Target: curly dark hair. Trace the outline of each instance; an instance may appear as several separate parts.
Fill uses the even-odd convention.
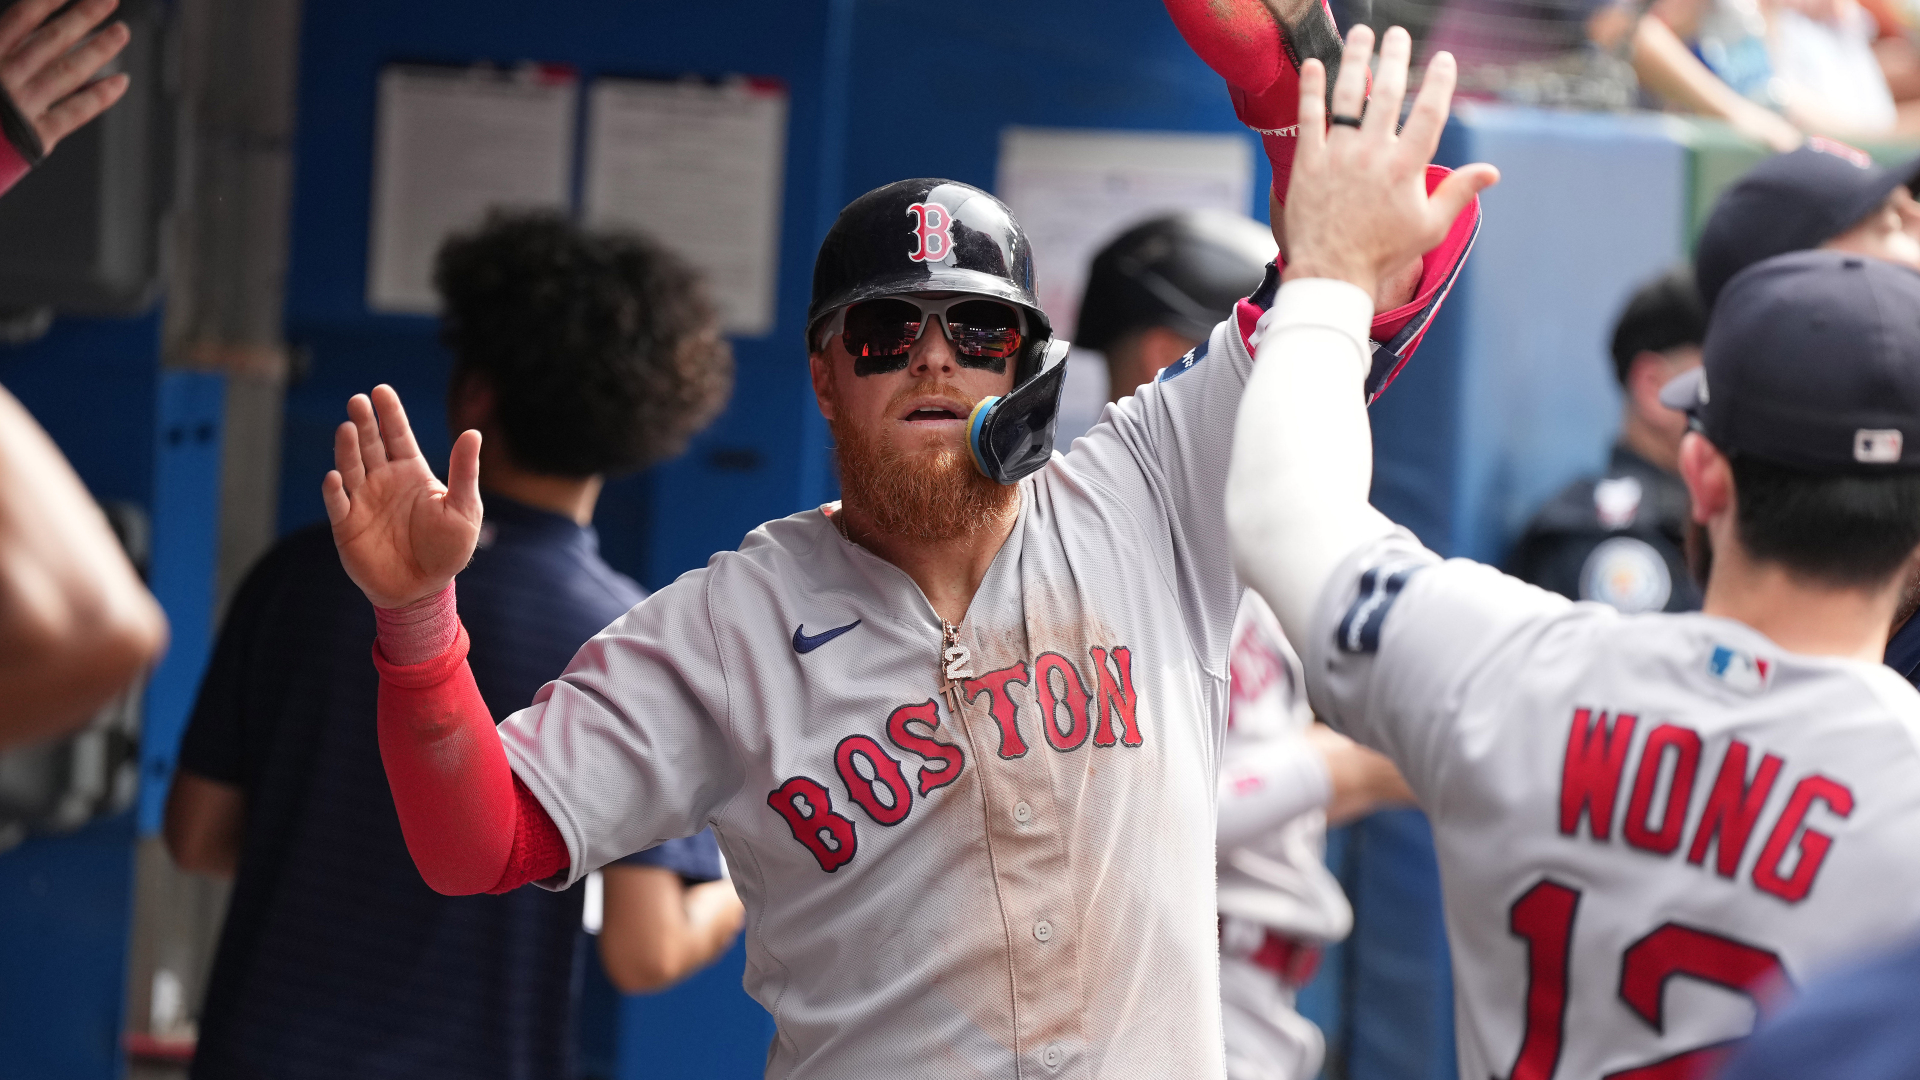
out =
[[[480,375],[493,388],[494,419],[516,464],[535,473],[576,477],[632,471],[677,453],[724,408],[733,386],[733,358],[701,276],[678,256],[648,238],[630,232],[583,229],[556,212],[494,212],[477,230],[449,238],[438,253],[434,282],[443,302],[441,338],[455,358],[454,380]]]

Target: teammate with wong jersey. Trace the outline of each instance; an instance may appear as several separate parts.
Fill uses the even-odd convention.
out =
[[[1473,1078],[1683,1077],[1707,1067],[1753,1024],[1755,994],[1920,930],[1920,695],[1878,661],[1920,529],[1920,274],[1882,261],[1834,251],[1787,254],[1742,271],[1718,298],[1700,372],[1674,380],[1664,398],[1692,415],[1679,464],[1712,551],[1702,613],[1629,615],[1552,595],[1468,560],[1442,560],[1367,504],[1371,457],[1365,409],[1368,297],[1380,275],[1447,228],[1454,203],[1426,198],[1420,168],[1439,138],[1452,63],[1435,60],[1402,134],[1395,133],[1411,44],[1403,30],[1385,35],[1367,117],[1358,119],[1373,34],[1356,28],[1331,98],[1334,125],[1321,135],[1323,73],[1315,62],[1302,70],[1301,139],[1287,209],[1294,263],[1254,337],[1259,358],[1240,408],[1227,510],[1238,566],[1301,648],[1316,714],[1395,760],[1433,822],[1454,964],[1460,1075]],[[1458,172],[1468,184],[1492,181],[1488,165]]]

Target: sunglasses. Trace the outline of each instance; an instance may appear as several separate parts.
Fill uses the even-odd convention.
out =
[[[825,328],[827,339],[837,335],[856,362],[856,374],[875,374],[904,368],[910,348],[918,341],[931,317],[938,316],[945,338],[954,346],[962,366],[987,368],[997,373],[1004,372],[1007,358],[1018,355],[1025,342],[1025,318],[1021,308],[999,301],[965,296],[943,299],[897,296],[859,302],[839,309]]]

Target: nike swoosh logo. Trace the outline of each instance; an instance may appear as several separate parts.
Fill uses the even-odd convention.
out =
[[[804,624],[797,626],[792,639],[792,645],[797,654],[806,654],[859,626],[862,622],[857,619],[853,622],[815,635],[805,635]]]

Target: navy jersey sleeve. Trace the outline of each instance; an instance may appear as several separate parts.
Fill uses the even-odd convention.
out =
[[[1908,619],[1890,638],[1885,653],[1885,662],[1920,689],[1920,615]]]
[[[673,871],[688,882],[701,883],[718,880],[722,877],[721,858],[717,843],[710,830],[689,837],[669,840],[654,847],[617,860],[618,865],[653,866]]]
[[[257,628],[270,591],[275,561],[270,555],[251,571],[229,609],[201,684],[179,751],[178,767],[206,779],[239,786],[247,780],[245,764],[247,673],[256,661],[253,645],[258,638]]]

